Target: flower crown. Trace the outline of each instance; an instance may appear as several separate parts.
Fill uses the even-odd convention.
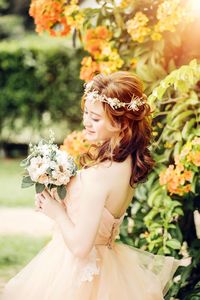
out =
[[[93,89],[91,92],[91,89],[93,84],[93,80],[89,82],[84,84],[84,91],[85,99],[87,99],[90,101],[94,101],[96,100],[107,103],[113,108],[111,109],[115,109],[123,107],[127,107],[128,110],[138,111],[140,106],[146,103],[146,101],[144,100],[146,97],[145,93],[144,95],[143,93],[144,97],[133,96],[130,102],[129,103],[123,102],[121,102],[118,98],[114,98],[108,97],[105,95],[100,95],[98,91]]]

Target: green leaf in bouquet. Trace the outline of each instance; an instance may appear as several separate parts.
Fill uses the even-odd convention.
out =
[[[35,186],[36,193],[40,193],[45,189],[45,185],[37,182]]]
[[[54,184],[48,184],[48,186],[47,186],[50,191],[51,191],[51,189],[58,187]]]
[[[57,192],[61,200],[63,200],[66,196],[67,190],[66,192],[66,187],[63,185],[57,187]]]
[[[52,169],[49,167],[46,171],[47,174],[51,174],[52,173]]]
[[[29,164],[29,159],[27,158],[25,159],[20,162],[20,166],[23,167],[27,167]]]
[[[22,180],[21,188],[22,186],[22,188],[26,188],[31,186],[34,185],[35,182],[33,181],[32,180],[30,176],[24,176]]]

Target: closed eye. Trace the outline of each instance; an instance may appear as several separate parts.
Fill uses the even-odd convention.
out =
[[[92,118],[92,120],[96,122],[100,121],[100,119],[96,119]],[[84,109],[83,114],[87,114],[89,113],[85,110]]]

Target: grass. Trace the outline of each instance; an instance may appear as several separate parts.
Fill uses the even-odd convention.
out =
[[[47,244],[51,237],[47,236],[41,237],[36,238],[29,235],[4,235],[0,236],[0,291],[6,282],[16,274]],[[34,186],[26,189],[21,189],[21,183],[23,171],[19,164],[22,159],[0,159],[0,206],[13,207],[34,207],[34,193],[35,195]]]
[[[0,282],[2,287],[7,281],[18,273],[37,253],[50,241],[51,237],[47,236],[41,237],[36,238],[28,235],[15,235],[3,236],[3,234],[0,238]]]
[[[21,207],[19,206],[28,207],[34,207],[34,196],[35,192],[34,187],[31,187],[26,189],[22,189],[21,187],[21,183],[23,171],[23,169],[19,164],[21,160],[22,159],[0,159],[0,187],[1,185],[0,194],[0,206],[13,207]]]

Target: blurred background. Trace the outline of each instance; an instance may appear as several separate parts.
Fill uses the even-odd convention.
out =
[[[0,151],[1,157],[16,157],[27,153],[27,143],[37,141],[39,133],[46,135],[46,129],[52,128],[56,134],[58,142],[62,142],[67,132],[79,126],[81,120],[79,103],[82,90],[82,82],[79,78],[79,67],[83,52],[78,46],[74,49],[70,37],[54,39],[47,34],[40,36],[36,33],[33,18],[29,16],[30,1],[11,1],[1,0],[0,5],[0,47],[1,79],[0,86],[1,90],[0,101]]]
[[[0,208],[0,290],[5,282],[33,257],[50,238],[51,223],[49,219],[34,212],[34,188],[21,190],[21,180],[23,171],[19,164],[22,159],[28,154],[28,146],[30,142],[37,143],[41,138],[49,136],[49,128],[55,132],[57,144],[62,144],[64,139],[72,130],[81,128],[80,98],[83,90],[82,82],[79,77],[80,62],[84,52],[77,43],[74,49],[72,38],[68,37],[55,39],[47,34],[39,35],[35,32],[34,20],[29,14],[30,1],[26,0],[0,0]]]

